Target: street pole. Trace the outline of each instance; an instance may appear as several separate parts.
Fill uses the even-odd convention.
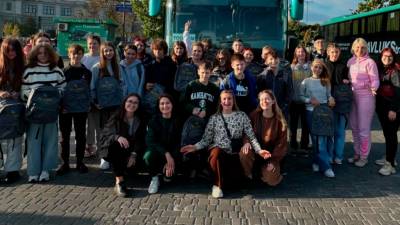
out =
[[[123,2],[123,21],[122,34],[123,32],[122,36],[122,40],[124,44],[126,42],[125,37],[125,19],[126,15],[125,4],[125,0]]]

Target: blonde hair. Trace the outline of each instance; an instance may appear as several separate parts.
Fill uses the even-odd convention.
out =
[[[312,67],[317,64],[321,65],[323,69],[323,70],[319,76],[320,81],[322,85],[322,86],[326,86],[330,87],[330,77],[331,77],[326,65],[323,61],[324,60],[318,59],[314,59],[314,60],[311,65]]]
[[[218,103],[218,106],[217,113],[222,113],[223,110],[221,104],[221,96],[224,94],[230,94],[232,96],[233,102],[232,111],[239,111],[239,108],[236,101],[235,95],[233,91],[234,90],[226,89],[221,91]]]
[[[356,45],[361,45],[361,46],[366,48],[367,50],[367,55],[368,53],[368,45],[365,39],[361,38],[357,38],[357,40],[356,38],[352,44],[351,51],[352,54],[354,54],[354,50],[356,47]]]

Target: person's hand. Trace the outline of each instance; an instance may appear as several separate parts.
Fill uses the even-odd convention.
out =
[[[155,84],[153,83],[146,83],[146,90],[149,91],[153,89]]]
[[[391,110],[391,111],[388,112],[388,118],[391,122],[392,121],[396,120],[397,113],[396,112]]]
[[[377,93],[376,90],[377,92],[376,88],[371,88],[372,95],[375,96],[377,95]]]
[[[310,102],[313,106],[317,106],[321,103],[314,97],[311,97]]]
[[[200,118],[204,118],[206,116],[206,112],[203,110],[201,111],[200,111],[198,115]]]
[[[0,98],[7,98],[11,97],[10,93],[6,91],[2,91],[1,93],[0,91]]]
[[[121,136],[117,138],[117,140],[121,147],[126,149],[129,148],[129,141],[125,138]]]
[[[267,159],[271,157],[271,153],[269,151],[265,150],[261,150],[257,153],[264,159]]]
[[[251,147],[250,143],[246,143],[242,146],[241,151],[242,153],[246,155],[248,154],[251,149]]]
[[[189,32],[191,27],[192,22],[193,21],[189,20],[184,24],[184,32]]]
[[[346,79],[344,79],[342,80],[344,84],[349,84],[350,82],[350,80]]]
[[[174,173],[175,166],[173,157],[171,155],[169,152],[166,152],[165,155],[167,162],[164,168],[165,169],[165,173],[167,177],[171,177]]]
[[[197,151],[196,150],[195,145],[185,145],[187,146],[183,146],[180,151],[182,153],[185,155],[189,153]]]
[[[328,106],[330,107],[334,107],[335,105],[335,99],[333,97],[329,97],[328,102]]]
[[[133,156],[135,155],[130,155],[129,160],[128,158],[127,168],[133,167],[136,163],[136,157]]]

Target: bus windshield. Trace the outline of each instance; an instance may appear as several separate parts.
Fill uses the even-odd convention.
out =
[[[215,45],[223,47],[229,46],[235,38],[239,38],[254,48],[259,48],[268,43],[266,40],[282,40],[282,20],[279,0],[183,0],[175,0],[174,12],[173,23],[171,29],[173,41],[179,40],[183,31],[185,21],[192,20],[191,40],[200,40],[206,38],[211,39]]]

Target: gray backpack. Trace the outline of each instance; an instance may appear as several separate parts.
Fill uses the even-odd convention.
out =
[[[96,94],[97,102],[101,109],[104,108],[119,106],[122,102],[123,98],[123,92],[119,80],[112,76],[104,76],[106,77],[99,78],[96,84]]]
[[[351,111],[353,98],[353,93],[350,85],[346,84],[338,84],[333,87],[333,96],[335,100],[335,106],[333,109],[335,112],[345,114],[349,113]]]
[[[161,85],[156,83],[153,88],[149,91],[145,92],[144,96],[143,97],[142,106],[145,113],[149,113],[151,115],[157,112],[157,100],[160,95],[164,93],[165,88]]]
[[[201,140],[205,130],[206,124],[206,119],[195,116],[193,115],[188,118],[184,124],[182,132],[181,141],[181,146],[190,145],[194,144]]]
[[[312,135],[323,136],[333,136],[334,134],[334,124],[333,111],[326,104],[322,104],[315,107],[312,113],[311,132]]]
[[[174,87],[174,89],[179,92],[180,92],[184,91],[188,83],[198,78],[197,71],[197,67],[193,64],[188,63],[184,63],[178,66],[175,76]]]
[[[80,80],[72,80],[68,82],[64,90],[63,101],[62,99],[63,105],[63,109],[68,113],[75,113],[88,112],[90,107],[90,92],[89,87],[86,80],[82,79],[78,79]]]
[[[57,121],[59,112],[59,108],[61,99],[61,95],[59,89],[51,85],[44,85],[37,88],[31,90],[28,99],[26,107],[26,111],[25,115],[27,120],[32,123],[44,124],[45,123],[52,123]]]
[[[25,108],[24,104],[16,100],[6,98],[8,99],[1,99],[0,102],[0,140],[5,139],[11,139],[22,136],[24,132],[24,118]]]

